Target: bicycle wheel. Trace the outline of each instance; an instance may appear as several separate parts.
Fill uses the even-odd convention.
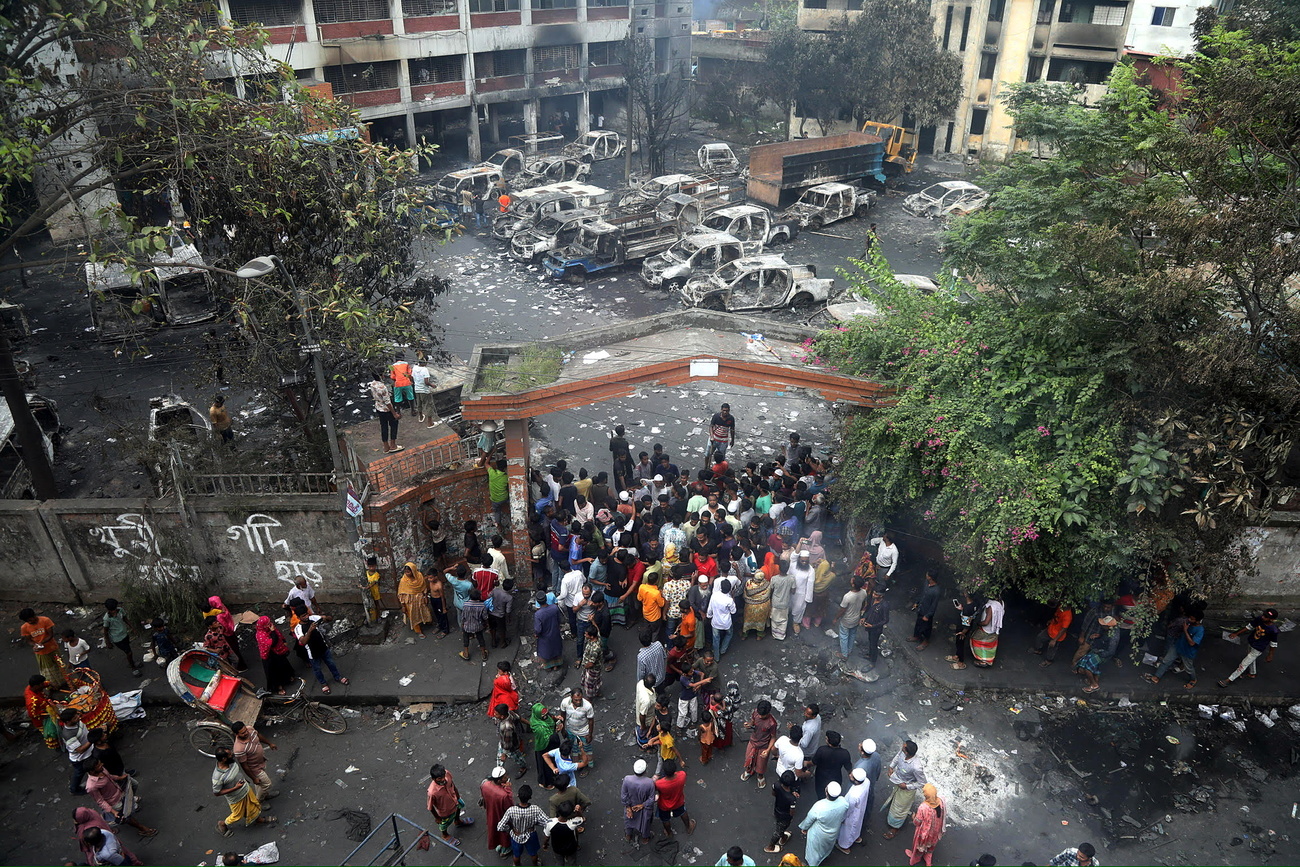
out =
[[[346,721],[343,715],[333,707],[312,701],[306,704],[302,711],[304,719],[319,730],[327,734],[335,735],[343,733],[347,727]]]
[[[202,754],[209,757],[214,757],[219,749],[231,749],[233,745],[233,737],[229,730],[217,724],[199,724],[192,729],[189,736],[190,744]]]

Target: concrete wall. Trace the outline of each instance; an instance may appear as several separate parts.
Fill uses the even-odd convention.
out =
[[[124,574],[143,576],[203,574],[216,578],[228,603],[281,600],[297,574],[305,575],[324,600],[356,601],[356,585],[361,571],[359,558],[348,537],[336,496],[332,495],[209,498],[195,501],[188,523],[173,501],[135,499],[63,500],[40,504],[24,501],[0,501],[0,557],[9,565],[0,584],[0,598],[14,602],[67,601],[94,602],[120,593]]]
[[[1244,600],[1293,608],[1300,605],[1300,515],[1288,513],[1275,513],[1268,526],[1248,530],[1243,540],[1255,557],[1256,575],[1241,577],[1240,592]]]

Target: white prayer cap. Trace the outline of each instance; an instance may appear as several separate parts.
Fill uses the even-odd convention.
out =
[[[842,789],[839,783],[832,781],[826,786],[826,796],[831,799],[837,798],[842,794]]]
[[[643,759],[637,759],[632,767],[635,774],[640,775],[644,774],[647,769],[647,762]]]
[[[663,475],[657,473],[652,480],[657,483],[663,483],[664,479]]]
[[[506,770],[500,766],[495,766],[490,773],[490,777],[492,780],[496,780],[506,777]]]
[[[869,755],[873,754],[877,748],[875,741],[869,738],[861,742],[861,748],[863,752]]]
[[[619,495],[621,501],[627,502],[630,498],[630,494],[626,491],[622,491]]]
[[[867,777],[865,769],[859,768],[855,768],[851,774],[852,779],[856,782],[860,783],[866,781]]]

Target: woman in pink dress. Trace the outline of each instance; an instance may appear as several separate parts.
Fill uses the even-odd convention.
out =
[[[923,789],[923,800],[917,809],[913,819],[915,829],[912,848],[905,851],[911,865],[918,865],[923,861],[929,867],[932,863],[933,852],[944,831],[945,805],[938,795],[936,787],[932,784],[926,784]]]

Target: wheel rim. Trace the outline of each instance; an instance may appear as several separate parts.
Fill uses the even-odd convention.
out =
[[[213,725],[199,725],[190,732],[190,744],[202,754],[209,757],[214,757],[219,749],[231,749],[233,745],[233,737],[229,731],[221,727]]]
[[[304,717],[307,722],[326,734],[337,735],[346,731],[346,721],[342,714],[333,707],[315,702],[310,702],[305,709]]]

